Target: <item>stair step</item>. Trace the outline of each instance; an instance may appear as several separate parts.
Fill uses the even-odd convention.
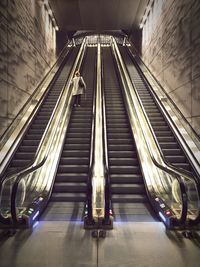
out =
[[[82,150],[80,149],[85,150],[89,150],[90,148],[90,144],[89,143],[87,144],[64,144],[64,150]]]
[[[85,183],[81,183],[59,182],[60,183],[55,183],[53,189],[53,193],[65,193],[63,192],[69,193],[67,192],[72,193],[86,193],[87,189],[87,184]]]
[[[166,156],[166,158],[169,162],[173,162],[173,164],[176,163],[186,163],[187,160],[186,159],[184,155],[174,155],[176,156],[173,155],[171,156]]]
[[[110,173],[113,174],[137,174],[139,173],[140,175],[140,167],[138,166],[110,166]]]
[[[120,194],[113,194],[112,197],[112,202],[115,203],[143,203],[148,202],[147,196],[146,195],[134,194],[124,194],[126,195]]]
[[[111,184],[111,193],[114,194],[145,194],[145,188],[143,184]]]
[[[89,157],[89,155],[90,151],[88,150],[64,150],[62,153],[62,157]]]
[[[176,148],[178,149],[162,149],[163,154],[166,156],[167,156],[170,155],[168,156],[182,155],[183,152],[182,152],[180,148]]]
[[[11,162],[11,167],[21,167],[28,166],[28,165],[31,161],[32,160],[18,159],[13,159]]]
[[[90,138],[86,138],[82,137],[83,138],[73,138],[69,137],[71,138],[66,138],[66,144],[65,142],[66,146],[68,144],[72,145],[73,144],[79,145],[77,144],[89,144],[90,142]]]
[[[51,200],[52,201],[59,201],[57,202],[61,201],[62,203],[62,201],[69,202],[73,201],[74,202],[82,202],[86,201],[86,194],[84,193],[52,193]]]
[[[131,133],[130,132],[120,133],[121,132],[116,133],[112,132],[114,133],[108,133],[107,135],[108,139],[132,139],[133,138]]]
[[[123,151],[108,151],[108,152],[109,157],[121,158],[126,157],[124,158],[131,157],[133,158],[137,156],[137,152],[134,150],[127,151],[121,150]]]
[[[36,151],[38,147],[39,146],[26,146],[22,145],[24,146],[20,146],[18,151],[23,152],[36,152]]]
[[[109,151],[120,151],[124,150],[129,151],[133,151],[135,147],[135,146],[134,144],[130,144],[124,145],[126,144],[120,145],[122,144],[116,145],[117,144],[112,145],[108,144],[108,147]]]
[[[138,159],[136,158],[115,158],[109,157],[109,162],[111,166],[115,165],[120,166],[125,166],[138,165],[139,163],[138,164]]]
[[[88,165],[89,163],[89,158],[87,157],[64,157],[62,156],[60,160],[60,164],[62,165],[67,164],[67,165],[69,164],[73,164],[78,165],[76,164],[84,165]]]
[[[174,142],[169,142],[171,143],[167,142],[161,142],[159,143],[161,148],[164,149],[174,149],[179,148],[179,147],[178,143]]]
[[[88,173],[57,173],[56,178],[56,183],[63,182],[87,182],[88,178]]]
[[[58,173],[64,173],[62,172],[71,173],[71,172],[78,173],[87,173],[88,171],[88,165],[59,165],[58,169]]]
[[[190,167],[189,163],[185,162],[187,163],[177,163],[171,162],[175,167],[184,169],[190,171],[191,171],[191,167]]]
[[[31,146],[29,147],[34,146],[35,146],[39,145],[40,141],[41,140],[23,140],[22,144],[26,146]]]
[[[141,173],[137,174],[110,174],[110,179],[111,183],[120,184],[127,184],[142,183],[143,185],[143,178],[141,174]]]
[[[26,152],[27,153],[21,152],[17,152],[14,157],[16,159],[33,159],[35,154],[36,153],[32,153]]]
[[[66,139],[71,138],[90,138],[91,133],[89,132],[84,133],[86,132],[82,133],[67,133],[66,138]]]
[[[175,140],[176,139],[172,136],[160,136],[158,137],[157,138],[158,142],[174,142]]]
[[[119,145],[123,144],[128,145],[129,144],[133,144],[133,140],[129,138],[130,139],[123,138],[125,139],[119,138],[114,138],[116,139],[110,138],[109,137],[107,141],[109,145],[114,145],[115,144],[116,145],[121,144]]]

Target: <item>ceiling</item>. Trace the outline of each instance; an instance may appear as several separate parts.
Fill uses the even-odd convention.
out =
[[[137,27],[141,20],[144,13],[145,8],[149,0],[49,0],[50,5],[52,9],[58,25],[59,29],[67,32],[81,30],[103,31],[112,30],[123,30],[126,32],[130,32],[133,27]]]

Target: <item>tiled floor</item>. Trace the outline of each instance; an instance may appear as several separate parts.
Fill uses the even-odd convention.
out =
[[[164,225],[160,222],[115,222],[113,230],[107,231],[107,235],[105,239],[95,239],[91,237],[91,231],[85,231],[81,222],[65,221],[40,221],[36,227],[32,231],[28,230],[19,231],[14,237],[5,237],[3,231],[0,236],[0,267],[54,267],[94,267],[131,267],[135,266],[140,267],[198,267],[200,266],[200,237],[198,236],[194,239],[186,239],[180,233],[166,232]]]

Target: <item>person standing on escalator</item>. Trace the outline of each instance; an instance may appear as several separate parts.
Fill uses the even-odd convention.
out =
[[[73,89],[72,93],[74,97],[74,104],[75,108],[76,106],[80,107],[81,103],[81,95],[84,94],[86,98],[86,85],[82,76],[80,76],[80,72],[76,70],[75,75],[71,82],[71,85],[73,85]]]

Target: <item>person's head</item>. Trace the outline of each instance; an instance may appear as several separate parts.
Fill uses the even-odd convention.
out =
[[[78,70],[75,72],[75,76],[78,76],[76,77],[80,76],[80,72]]]

